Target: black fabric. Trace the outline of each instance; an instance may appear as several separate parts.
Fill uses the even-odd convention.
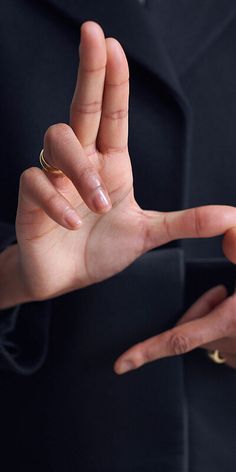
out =
[[[184,380],[186,397],[188,401],[188,470],[192,472],[225,470],[234,472],[236,461],[236,424],[235,420],[236,414],[236,402],[235,398],[236,384],[236,373],[234,369],[228,368],[223,364],[219,366],[208,360],[206,350],[198,349],[184,356]],[[186,283],[187,305],[193,303],[199,295],[213,286],[220,284],[226,285],[229,294],[234,293],[236,276],[235,266],[221,259],[199,259],[190,261],[186,264]]]
[[[1,374],[1,403],[4,407],[1,412],[4,449],[1,449],[1,464],[7,472],[13,470],[17,462],[26,471],[59,470],[78,471],[145,471],[160,470],[164,472],[182,472],[185,460],[185,434],[186,424],[184,400],[182,358],[166,359],[123,377],[118,377],[113,371],[112,366],[118,355],[135,342],[169,327],[177,320],[183,305],[184,283],[184,263],[182,250],[171,249],[164,251],[158,251],[145,255],[123,272],[104,282],[54,300],[49,353],[43,368],[33,376],[16,378],[6,372]],[[165,289],[167,282],[171,296],[167,295]]]
[[[235,2],[230,1],[212,0],[178,0],[176,3],[171,0],[148,0],[147,6],[153,17],[160,34],[171,58],[174,68],[177,72],[178,76],[185,74],[192,65],[197,62],[202,54],[211,46],[230,24],[235,14],[236,7]]]
[[[224,282],[232,289],[235,279],[233,266],[217,258],[222,256],[220,238],[203,241],[174,242],[169,247],[152,251],[122,273],[105,282],[45,303],[28,304],[17,310],[12,318],[6,312],[1,323],[10,330],[4,334],[6,350],[1,352],[0,392],[1,424],[0,458],[3,471],[10,472],[18,468],[30,471],[132,472],[173,471],[199,472],[222,471],[227,456],[227,472],[235,471],[235,427],[234,423],[236,378],[235,371],[212,365],[201,349],[187,356],[162,360],[122,377],[117,377],[112,370],[112,365],[117,356],[133,343],[173,326],[185,307],[209,286]],[[117,2],[86,0],[4,0],[0,5],[1,56],[0,95],[2,108],[1,123],[2,137],[0,187],[0,221],[11,225],[11,235],[4,236],[5,246],[14,242],[13,231],[17,201],[19,176],[26,167],[37,164],[45,130],[50,124],[68,120],[68,112],[76,78],[80,24],[87,19],[93,19],[101,23],[107,35],[117,36],[127,51],[131,75],[130,130],[129,146],[133,166],[136,198],[142,207],[167,211],[202,203],[235,203],[233,171],[235,142],[234,128],[236,103],[234,87],[236,76],[234,54],[236,24],[234,0],[224,1],[191,2],[195,10],[201,2],[198,16],[178,17],[170,44],[158,24],[154,3],[148,1],[145,8],[133,0],[121,0]],[[20,374],[34,371],[34,375],[16,375],[9,372],[12,368]],[[203,263],[190,261],[204,257]],[[221,400],[227,397],[227,408]],[[184,258],[189,260],[184,271]]]
[[[46,357],[48,346],[49,327],[50,323],[51,301],[39,303],[30,303],[26,305],[18,306],[0,311],[0,369],[9,370],[19,374],[29,375],[37,371],[43,364]],[[2,251],[8,246],[16,242],[16,238],[14,225],[0,221],[0,251]]]

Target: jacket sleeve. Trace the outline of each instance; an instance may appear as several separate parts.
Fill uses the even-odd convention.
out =
[[[36,302],[23,304],[12,308],[0,311],[0,370],[9,370],[19,374],[28,375],[37,371],[43,364],[46,358],[48,345],[51,305],[52,301]],[[4,250],[7,246],[16,242],[15,229],[13,225],[0,221],[0,251]]]

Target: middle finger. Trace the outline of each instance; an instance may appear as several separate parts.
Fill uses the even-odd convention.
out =
[[[100,122],[104,84],[106,68],[106,45],[104,35],[100,25],[90,21],[83,24],[81,28],[80,61],[77,82],[71,105],[70,114],[70,124],[85,150],[89,154],[95,151],[95,145]]]

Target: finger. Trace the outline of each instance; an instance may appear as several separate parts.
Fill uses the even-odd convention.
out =
[[[135,345],[119,357],[114,366],[115,372],[121,374],[133,369],[137,368],[145,364],[161,358],[177,355],[184,354],[202,345],[228,336],[234,323],[234,313],[232,312],[233,306],[230,296],[225,301],[216,307],[209,315],[199,319],[191,321],[167,331]]]
[[[228,366],[232,368],[236,369],[236,355],[229,354],[225,353],[221,353],[221,354],[225,359],[227,367]]]
[[[179,326],[189,321],[203,317],[207,315],[217,306],[221,303],[227,298],[227,290],[225,286],[221,285],[212,288],[206,292],[193,304],[190,307],[185,313],[178,321],[175,326]],[[225,338],[200,346],[203,348],[208,350],[212,350],[219,349],[220,351],[224,350],[228,348],[232,353],[232,346],[229,346],[229,338]]]
[[[62,170],[65,175],[71,180],[86,204],[92,211],[102,213],[110,210],[111,204],[109,196],[104,183],[99,174],[87,157],[80,143],[72,130],[68,125],[61,123],[50,127],[45,134],[44,145],[44,157],[49,164]]]
[[[199,298],[198,298],[196,302],[192,304],[182,317],[180,318],[176,324],[177,327],[187,322],[207,315],[219,304],[227,297],[227,290],[224,285],[220,285],[212,288],[206,292]]]
[[[229,260],[235,264],[236,262],[236,227],[232,227],[234,228],[229,229],[226,233],[223,240],[223,250],[225,255]]]
[[[37,211],[40,209],[50,218],[55,222],[68,229],[77,229],[81,226],[82,222],[78,214],[76,209],[71,206],[70,202],[63,197],[55,188],[44,173],[44,172],[37,168],[32,167],[23,172],[20,179],[19,202],[17,216],[17,224],[27,228],[30,224],[30,231],[36,231],[37,235],[46,231],[43,226],[48,226],[48,218],[44,218],[41,212]]]
[[[70,124],[78,138],[88,154],[92,153],[95,149],[95,145],[100,121],[102,105],[102,101],[106,67],[106,46],[104,34],[100,26],[93,22],[89,21],[84,23],[81,28],[80,61],[76,86],[70,109]]]
[[[106,41],[107,53],[107,63],[105,83],[101,121],[98,136],[98,148],[103,153],[111,151],[120,151],[127,148],[128,134],[128,111],[129,89],[129,70],[127,60],[124,52],[118,41],[113,38],[108,38]]]
[[[217,236],[223,234],[236,224],[236,208],[224,205],[209,205],[185,210],[166,213],[147,211],[144,212],[147,218],[147,247],[150,249],[174,240],[184,238],[203,238]]]

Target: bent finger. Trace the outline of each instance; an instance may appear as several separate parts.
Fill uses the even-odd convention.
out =
[[[55,188],[43,171],[35,167],[33,167],[24,171],[20,178],[19,199],[17,218],[17,224],[26,227],[30,225],[31,227],[36,226],[37,231],[42,232],[42,226],[47,225],[48,221],[45,221],[39,209],[43,210],[44,213],[54,221],[67,229],[77,229],[81,226],[82,222],[75,208],[73,208],[69,201],[64,198]]]
[[[105,185],[101,177],[96,169],[91,163],[87,157],[80,143],[71,128],[65,124],[61,123],[52,126],[46,131],[44,142],[44,156],[47,162],[51,165],[62,170],[65,175],[72,181],[75,187],[86,204],[92,211],[102,213],[111,209],[111,202]]]

